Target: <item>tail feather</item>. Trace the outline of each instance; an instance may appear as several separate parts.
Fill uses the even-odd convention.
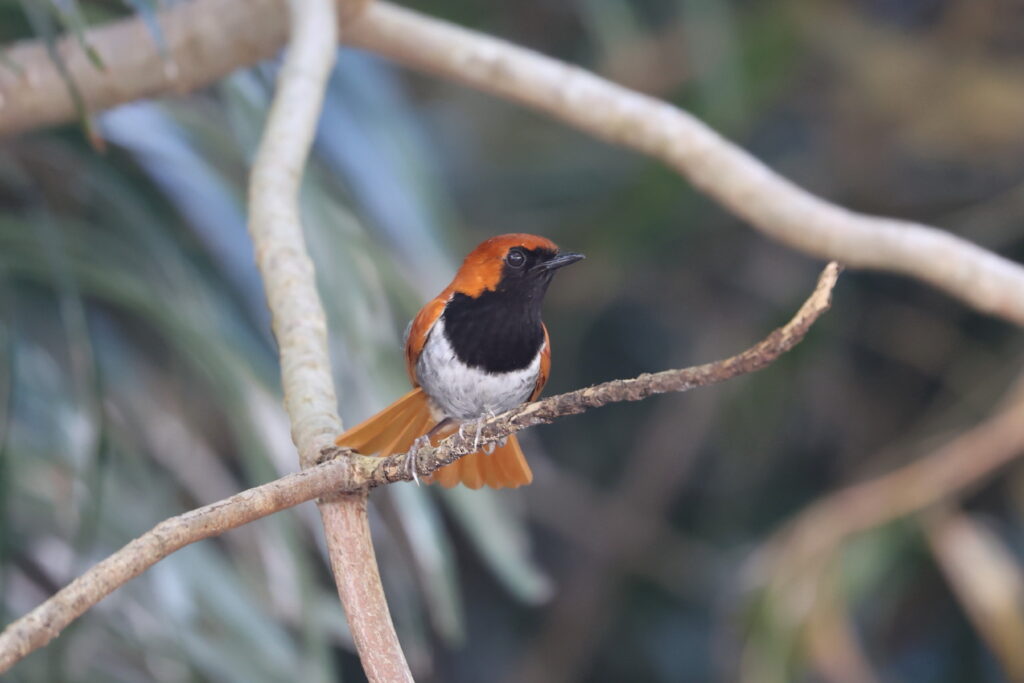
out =
[[[496,450],[494,455],[498,456],[501,452],[501,457],[495,458],[495,463],[500,471],[500,476],[503,481],[508,482],[505,486],[516,487],[532,483],[533,476],[517,438],[512,434],[507,442]]]
[[[482,458],[480,453],[475,453],[465,456],[461,459],[462,463],[462,473],[461,480],[463,484],[472,489],[479,489],[484,483],[484,474],[482,470]]]
[[[421,388],[416,388],[382,411],[337,437],[335,442],[338,446],[347,447],[367,455],[378,454],[382,457],[408,451],[416,438],[428,432],[435,424],[428,398]],[[532,474],[514,434],[489,455],[479,452],[467,455],[433,473],[427,481],[449,488],[462,483],[474,490],[486,485],[493,488],[514,488],[532,482]],[[448,434],[443,433],[434,438],[435,442]]]
[[[437,483],[446,488],[451,488],[457,485],[461,480],[461,467],[465,457],[441,468],[433,473],[428,481],[432,483]]]
[[[404,428],[399,431],[395,438],[379,451],[380,457],[387,457],[395,453],[407,452],[417,438],[428,431],[429,427],[429,420],[424,420],[420,415],[410,420]]]
[[[435,472],[430,481],[449,488],[461,483],[470,488],[477,489],[484,485],[494,488],[515,488],[532,482],[532,473],[515,436],[508,436],[506,444],[498,446],[490,456],[481,451],[467,455]]]
[[[413,422],[423,422],[429,420],[430,412],[427,398],[421,389],[417,388],[409,392],[380,412],[339,436],[336,440],[337,445],[351,448],[365,454],[379,453]],[[416,434],[413,439],[420,435]]]

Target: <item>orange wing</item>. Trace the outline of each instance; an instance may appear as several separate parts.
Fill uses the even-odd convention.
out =
[[[530,396],[529,401],[537,400],[548,380],[550,372],[550,339],[546,326],[542,322],[542,326],[544,333],[544,343],[540,352],[541,354],[539,373],[534,391]]]
[[[448,288],[424,306],[410,324],[405,342],[405,349],[407,372],[413,387],[419,386],[415,373],[415,367],[431,329],[444,310],[446,304],[451,295],[451,289]]]

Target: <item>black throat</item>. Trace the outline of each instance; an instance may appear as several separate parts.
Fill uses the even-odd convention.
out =
[[[526,368],[532,363],[544,342],[544,334],[541,319],[541,306],[543,297],[551,278],[550,273],[543,273],[527,280],[503,278],[497,289],[484,291],[478,298],[456,293],[447,304],[443,317],[445,334],[459,360],[468,365],[493,373],[509,372]]]

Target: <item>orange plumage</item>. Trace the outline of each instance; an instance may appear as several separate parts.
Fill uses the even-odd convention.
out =
[[[407,370],[414,389],[380,412],[336,438],[336,444],[366,454],[390,455],[409,451],[416,439],[429,432],[434,443],[454,432],[461,425],[493,413],[502,412],[539,395],[550,373],[550,345],[547,330],[540,320],[540,304],[555,269],[584,258],[579,254],[561,253],[552,241],[529,234],[511,234],[490,238],[469,253],[449,286],[423,307],[408,327],[405,349]],[[429,480],[448,487],[461,483],[475,489],[485,485],[494,488],[514,488],[531,482],[532,474],[514,434],[489,455],[480,450],[436,471]]]

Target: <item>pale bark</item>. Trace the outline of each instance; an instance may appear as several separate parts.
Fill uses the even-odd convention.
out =
[[[272,316],[272,325],[279,349],[284,401],[302,468],[315,466],[323,449],[333,444],[334,437],[342,432],[328,351],[326,318],[317,289],[313,263],[306,250],[299,211],[299,193],[304,168],[321,110],[324,91],[337,48],[337,21],[334,0],[289,0],[291,37],[250,178],[249,199],[251,233]],[[390,683],[412,680],[388,610],[367,521],[366,490],[348,495],[334,495],[319,504],[334,578],[362,664],[371,683]]]

